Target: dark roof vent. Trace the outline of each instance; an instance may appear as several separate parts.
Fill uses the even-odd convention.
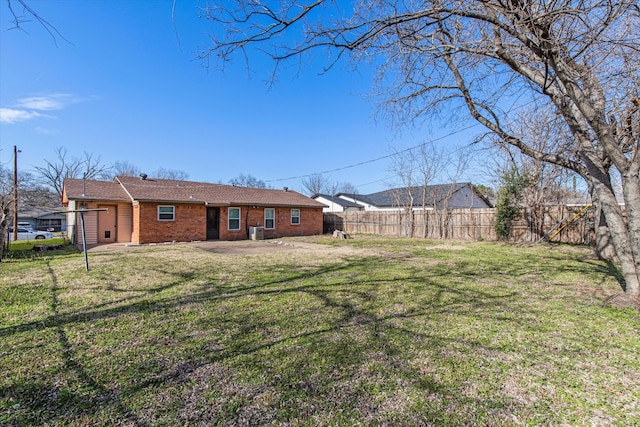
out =
[[[139,175],[141,180],[146,180],[148,175],[144,173],[142,173]]]
[[[285,186],[283,189],[286,193],[288,191],[288,187]]]

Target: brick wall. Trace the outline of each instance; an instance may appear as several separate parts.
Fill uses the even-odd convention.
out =
[[[275,229],[265,229],[264,233],[264,237],[268,239],[288,236],[311,235],[322,234],[323,228],[323,216],[322,209],[300,208],[300,224],[296,225],[291,225],[291,208],[275,207]],[[240,230],[228,230],[228,208],[222,207],[220,211],[220,240],[239,240],[248,238],[248,227],[253,226],[257,226],[264,227],[265,223],[264,215],[265,207],[254,207],[241,206],[241,223]]]
[[[180,241],[206,240],[206,206],[190,204],[141,203],[133,206],[133,219],[132,242],[140,244]],[[291,225],[291,208],[277,207],[275,211],[275,229],[265,229],[265,238],[274,238],[290,236],[323,234],[323,216],[322,209],[300,208],[300,225]],[[255,226],[264,227],[264,207],[255,207],[239,206],[241,219],[240,230],[228,230],[228,207],[220,207],[220,240],[239,240],[248,239],[248,226]],[[175,207],[175,221],[158,221],[158,205]]]
[[[178,241],[182,242],[206,239],[206,209],[205,205],[185,204],[155,203],[141,203],[136,207],[134,205],[134,217],[138,216],[134,222],[138,226],[134,226],[133,234],[135,239],[136,233],[138,238],[136,243],[142,244],[151,243],[158,243],[172,241]],[[158,205],[167,206],[175,206],[175,220],[171,221],[158,221]]]
[[[240,211],[240,230],[228,230],[228,207],[220,207],[220,222],[219,226],[220,240],[240,240],[249,238],[246,226],[247,220],[247,213],[255,209],[243,206]],[[250,214],[249,218],[255,222],[255,212]]]

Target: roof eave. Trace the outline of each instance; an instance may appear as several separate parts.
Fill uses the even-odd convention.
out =
[[[133,202],[144,203],[160,203],[187,204],[202,204],[206,205],[207,203],[205,201],[199,200],[181,200],[159,199],[134,199]]]
[[[126,203],[130,203],[130,200],[126,199],[109,198],[105,198],[85,196],[80,196],[76,197],[67,197],[67,203],[63,203],[63,205],[68,205],[68,202],[73,201],[83,201],[87,202],[91,201],[108,202],[115,202],[120,203],[124,202]]]

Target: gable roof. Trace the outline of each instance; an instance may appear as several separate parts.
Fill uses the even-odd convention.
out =
[[[413,198],[412,206],[416,207],[424,205],[431,207],[439,205],[449,196],[449,205],[452,207],[479,207],[469,205],[474,201],[468,200],[467,193],[460,190],[467,188],[488,207],[491,207],[491,203],[470,183],[457,183],[455,184],[446,184],[430,185],[425,187],[419,186],[391,189],[367,195],[363,195],[348,193],[340,193],[338,196],[348,197],[366,204],[378,207],[391,207],[408,206]]]
[[[362,208],[362,205],[353,202],[337,196],[333,196],[319,193],[316,194],[311,197],[315,199],[322,197],[324,199],[343,207],[347,208],[351,207],[356,208]]]
[[[54,208],[52,207],[28,207],[23,209],[19,209],[18,214],[18,218],[35,219],[62,219],[66,218],[65,213],[61,212],[65,209],[61,207]]]
[[[288,206],[321,208],[325,205],[294,191],[241,187],[200,182],[157,179],[142,179],[134,177],[118,176],[113,182],[103,181],[87,181],[83,191],[83,180],[65,180],[65,190],[64,195],[67,200],[99,200],[152,202],[171,203],[192,203],[218,206],[249,205]]]
[[[69,200],[114,201],[122,201],[131,202],[131,198],[118,183],[110,181],[86,180],[81,179],[65,178],[63,185],[63,191],[62,198],[63,204],[67,204]]]

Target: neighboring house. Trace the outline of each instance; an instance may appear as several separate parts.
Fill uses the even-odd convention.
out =
[[[40,231],[66,231],[66,215],[62,212],[66,209],[62,207],[53,208],[49,207],[30,207],[18,211],[18,223],[28,223],[32,229]]]
[[[65,179],[63,189],[63,203],[68,207],[67,222],[68,236],[77,244],[81,243],[80,215],[76,210],[87,209],[84,217],[87,245],[127,242],[141,244],[177,241],[228,240],[249,239],[250,227],[264,227],[264,238],[290,236],[322,234],[323,228],[322,210],[325,205],[294,191],[252,188],[197,182],[153,179],[118,176],[112,181]]]
[[[424,208],[428,210],[453,209],[465,209],[492,208],[491,203],[470,183],[460,183],[456,184],[444,184],[391,189],[367,195],[347,193],[338,193],[336,197],[359,205],[366,211],[389,210],[395,210],[411,208],[415,210]]]
[[[341,212],[358,211],[365,210],[363,206],[359,204],[339,197],[319,193],[312,196],[311,198],[327,206],[323,210],[323,212]]]

